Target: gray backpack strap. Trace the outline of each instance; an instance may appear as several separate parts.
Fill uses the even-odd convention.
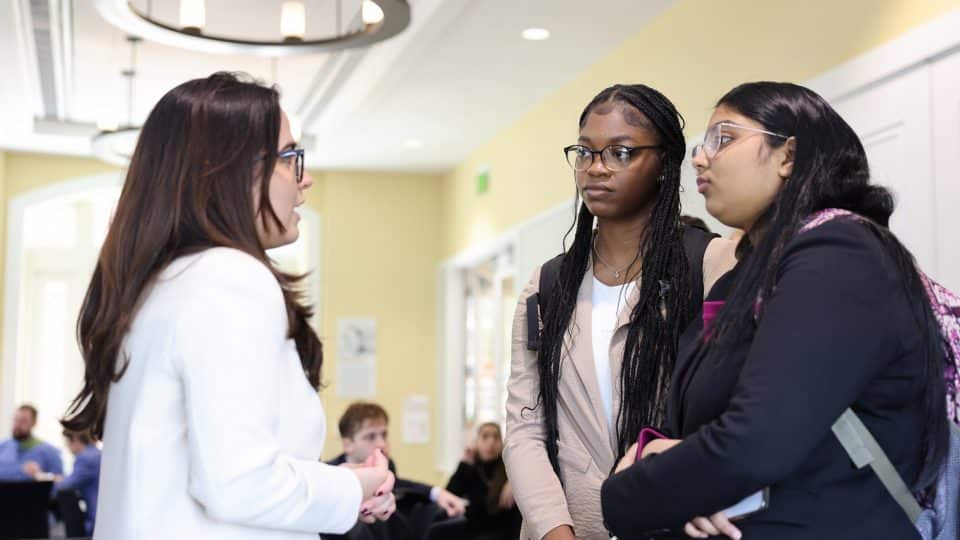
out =
[[[905,512],[912,523],[916,522],[921,513],[922,509],[906,484],[875,439],[860,419],[849,407],[832,426],[832,430],[842,446],[857,468],[861,468],[869,464],[883,485]]]

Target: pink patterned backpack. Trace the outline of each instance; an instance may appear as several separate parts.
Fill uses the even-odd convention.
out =
[[[881,482],[915,525],[923,540],[960,540],[960,426],[960,404],[957,399],[960,392],[960,297],[935,282],[918,268],[918,272],[932,310],[939,324],[941,341],[946,357],[944,371],[947,399],[947,412],[951,423],[949,447],[944,465],[936,483],[933,500],[925,500],[920,504],[898,473],[883,450],[857,415],[849,407],[832,426],[833,432],[857,468],[868,466],[876,473]],[[845,210],[837,209],[825,209],[814,214],[801,229],[802,233],[838,217],[849,217],[865,223],[866,218]]]
[[[960,373],[960,297],[933,280],[918,268],[918,273],[924,285],[931,308],[939,324],[941,337],[947,360],[944,370],[947,398],[947,414],[953,424],[960,424]],[[800,234],[839,217],[849,217],[862,221],[867,221],[864,217],[846,210],[831,208],[816,212],[800,230]]]

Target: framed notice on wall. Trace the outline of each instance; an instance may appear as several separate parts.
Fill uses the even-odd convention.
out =
[[[372,318],[338,318],[337,323],[337,380],[335,381],[338,395],[342,397],[355,398],[372,398],[376,392],[376,366],[377,332],[376,321]]]

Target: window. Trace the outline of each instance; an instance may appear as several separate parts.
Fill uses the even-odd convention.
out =
[[[61,448],[68,467],[73,458],[65,451],[58,420],[82,386],[84,367],[76,340],[76,321],[99,251],[112,219],[122,180],[119,175],[112,174],[66,182],[23,195],[10,202],[11,226],[7,266],[7,284],[14,284],[6,294],[2,391],[0,395],[0,426],[8,433],[13,408],[21,403],[33,403],[40,411],[35,435]],[[270,251],[269,255],[284,271],[302,274],[319,267],[320,215],[301,206],[300,238],[295,243]],[[303,283],[308,300],[319,306],[319,276],[313,271]]]

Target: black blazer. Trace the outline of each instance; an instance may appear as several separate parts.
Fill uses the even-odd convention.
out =
[[[605,481],[602,490],[603,515],[608,528],[622,539],[650,537],[649,531],[669,529],[677,532],[690,517],[710,515],[765,487],[771,486],[770,508],[736,523],[748,540],[920,539],[918,532],[869,468],[857,470],[829,429],[845,408],[852,405],[906,480],[912,483],[921,468],[921,439],[925,420],[921,404],[924,344],[911,310],[916,304],[907,299],[899,272],[877,238],[863,225],[838,219],[799,236],[785,247],[775,294],[769,299],[753,338],[722,358],[710,356],[699,362],[694,354],[701,323],[686,333],[669,398],[667,430],[684,442],[659,455],[653,455]],[[711,291],[711,299],[721,299],[733,280],[728,276]]]
[[[468,538],[481,538],[485,540],[516,540],[520,533],[521,515],[516,505],[509,509],[488,509],[487,504],[489,489],[488,479],[494,477],[497,468],[502,470],[504,465],[501,459],[491,462],[482,462],[478,460],[473,464],[468,464],[461,461],[447,484],[447,490],[470,501],[466,511]],[[506,473],[502,471],[504,478]]]

